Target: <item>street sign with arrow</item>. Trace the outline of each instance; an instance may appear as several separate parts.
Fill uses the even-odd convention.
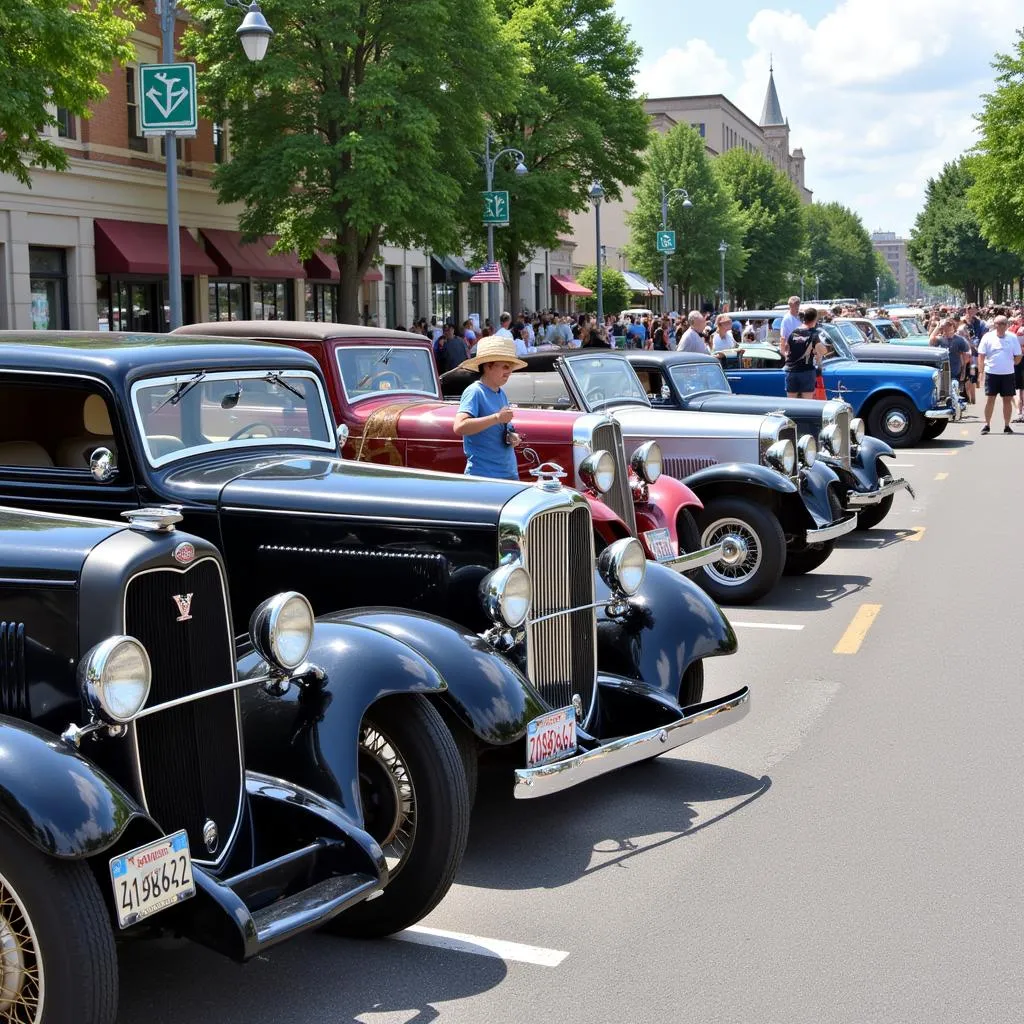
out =
[[[138,102],[140,134],[145,135],[160,135],[170,131],[183,136],[195,136],[198,126],[196,78],[196,68],[194,63],[175,63],[171,64],[148,64],[139,66],[139,98]]]

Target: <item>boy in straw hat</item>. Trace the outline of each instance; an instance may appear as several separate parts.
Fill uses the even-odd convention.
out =
[[[462,439],[467,461],[465,474],[518,480],[518,473],[514,449],[522,441],[511,425],[513,412],[503,388],[512,372],[528,365],[516,357],[515,340],[501,336],[484,338],[478,343],[476,356],[461,363],[460,368],[479,372],[481,376],[464,391],[453,427],[454,433]]]

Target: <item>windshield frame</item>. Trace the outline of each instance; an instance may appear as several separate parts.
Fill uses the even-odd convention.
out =
[[[570,357],[560,357],[557,361],[566,383],[582,409],[591,412],[614,406],[637,406],[647,408],[653,408],[631,363],[625,357],[610,350],[599,350],[580,355],[574,354]],[[572,368],[574,363],[580,364],[593,359],[608,360],[625,367],[626,375],[633,381],[637,394],[631,397],[621,396],[609,397],[596,402],[588,399],[578,378]]]
[[[229,452],[240,449],[276,447],[284,446],[302,448],[313,447],[330,456],[339,456],[336,428],[325,390],[318,374],[310,369],[286,369],[270,366],[223,370],[205,370],[195,368],[179,373],[139,378],[131,383],[130,401],[135,428],[147,463],[155,469],[185,458],[217,452]],[[276,374],[286,381],[298,379],[313,382],[320,400],[320,408],[329,439],[325,442],[317,439],[284,436],[217,441],[206,444],[187,446],[158,457],[152,454],[139,402],[140,392],[144,389],[163,386],[171,387],[190,380],[200,372],[206,372],[198,386],[218,381],[255,380],[264,382],[267,373]],[[313,402],[309,409],[316,408]]]
[[[401,344],[390,341],[383,341],[378,344],[350,344],[340,343],[334,346],[334,361],[345,400],[351,407],[368,399],[385,397],[402,396],[426,397],[439,401],[444,400],[433,352],[422,346]],[[388,349],[396,352],[405,352],[420,353],[426,357],[431,373],[434,386],[434,391],[412,389],[399,389],[383,391],[372,391],[353,396],[349,394],[341,359],[341,352],[382,352]]]
[[[842,330],[842,324],[836,323],[828,323],[824,326],[832,328],[832,332],[826,331],[830,345],[835,350],[835,354],[828,359],[837,358],[852,360],[856,359],[849,342]],[[856,326],[851,324],[852,329],[857,331]]]
[[[678,362],[669,364],[667,377],[669,385],[676,394],[680,402],[703,395],[733,395],[730,385],[723,366],[717,360],[713,363],[707,362]],[[706,389],[690,392],[685,392],[676,379],[676,371],[683,371],[692,366],[714,368],[718,369],[725,389]]]

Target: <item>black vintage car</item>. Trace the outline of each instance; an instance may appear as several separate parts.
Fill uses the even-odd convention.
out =
[[[878,525],[890,511],[896,491],[905,489],[913,496],[912,486],[905,478],[891,474],[882,458],[895,456],[893,449],[883,441],[866,435],[863,421],[852,417],[852,408],[844,401],[782,398],[733,394],[720,360],[714,356],[680,351],[633,350],[625,353],[645,389],[653,407],[725,414],[762,414],[778,411],[796,423],[799,434],[816,438],[817,457],[835,472],[843,487],[843,508],[858,511],[857,529],[865,530]]]
[[[315,618],[306,599],[291,591],[258,602],[248,635],[236,646],[221,555],[209,541],[176,531],[177,510],[149,507],[130,512],[128,524],[0,507],[0,1021],[21,1024],[113,1024],[118,992],[114,934],[127,938],[167,928],[241,961],[312,927],[365,936],[391,932],[415,921],[435,905],[450,886],[466,841],[469,812],[464,768],[452,735],[432,703],[446,688],[440,672],[407,643],[357,624]],[[417,857],[403,856],[415,833]]]
[[[318,615],[400,640],[428,660],[448,685],[435,703],[459,744],[471,790],[479,755],[506,753],[517,761],[515,796],[538,797],[657,754],[744,716],[749,704],[746,687],[719,700],[703,703],[703,658],[734,652],[736,637],[719,608],[688,580],[648,560],[633,537],[613,542],[595,559],[591,514],[586,499],[547,473],[534,485],[341,460],[320,369],[312,357],[294,348],[190,338],[40,333],[0,335],[0,401],[8,414],[0,424],[0,503],[108,517],[153,502],[181,506],[186,528],[221,545],[235,621],[246,621],[257,603],[282,586],[304,592]],[[271,703],[247,713],[247,725],[270,761],[292,757],[278,719],[283,705]],[[422,836],[409,837],[410,857]]]

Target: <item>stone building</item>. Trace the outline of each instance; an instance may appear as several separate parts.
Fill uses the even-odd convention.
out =
[[[915,300],[921,295],[921,283],[916,269],[909,259],[907,251],[907,240],[897,236],[896,232],[876,231],[871,234],[872,246],[881,253],[888,264],[897,283],[899,299],[907,301]]]

